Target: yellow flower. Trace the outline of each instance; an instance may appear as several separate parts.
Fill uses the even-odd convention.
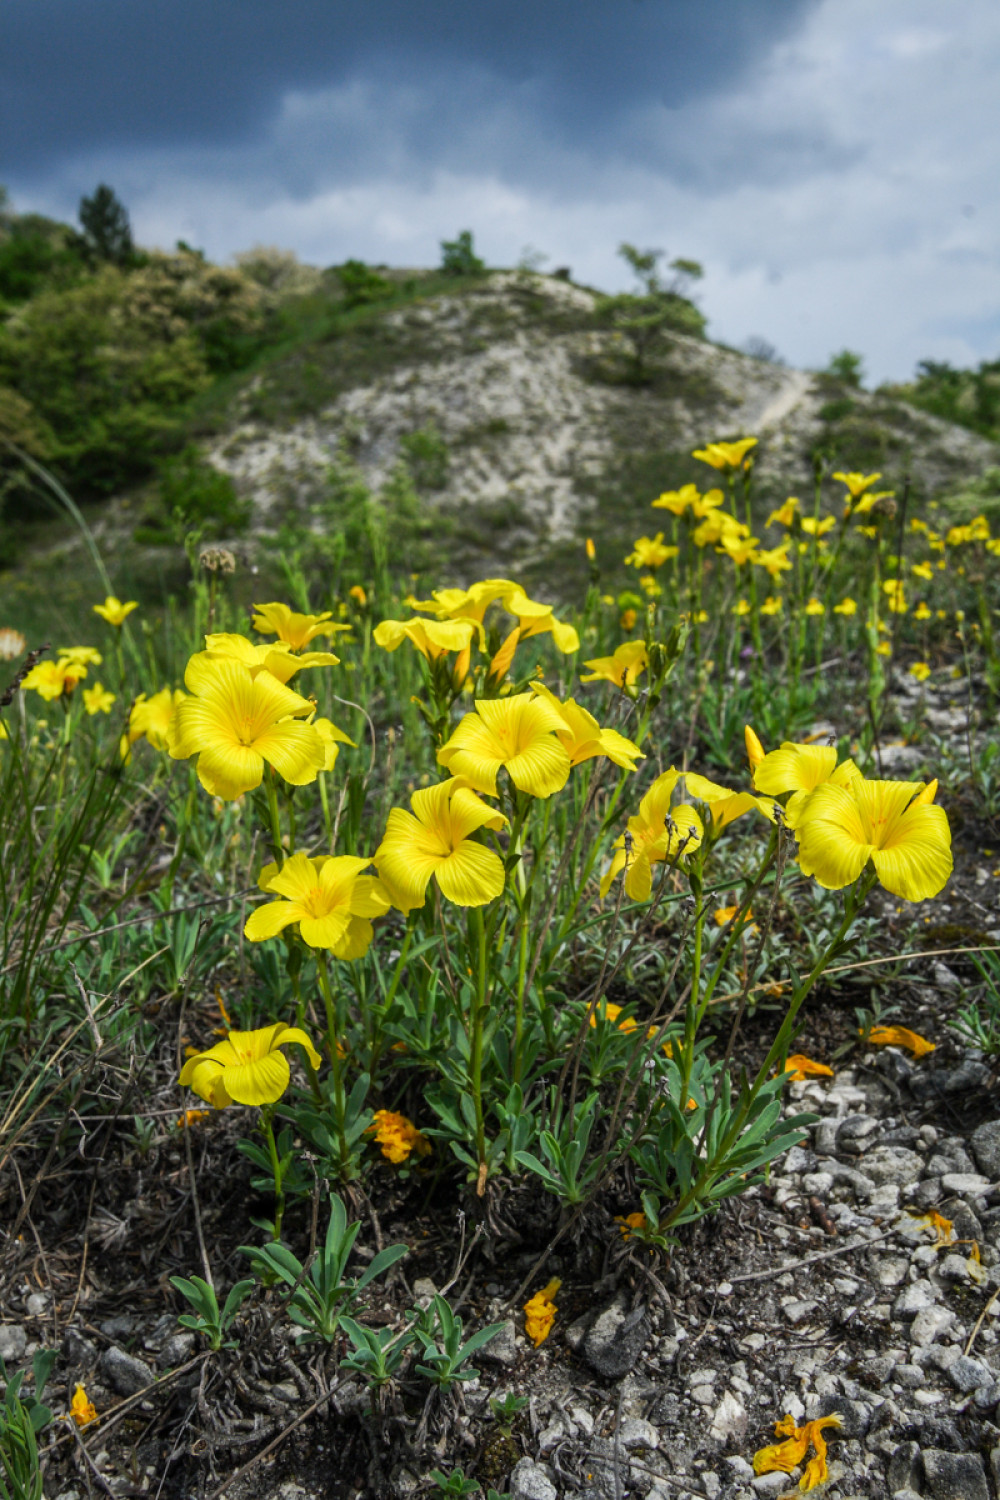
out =
[[[466,714],[437,755],[438,762],[465,779],[477,791],[497,796],[496,776],[504,766],[516,787],[535,797],[546,798],[564,787],[571,767],[570,756],[556,735],[566,727],[564,718],[551,704],[529,692],[491,700],[476,700],[476,711]]]
[[[813,596],[807,602],[805,606],[805,614],[808,616],[821,616],[825,614],[825,605],[817,597]]]
[[[186,696],[180,689],[172,690],[167,686],[148,699],[144,693],[139,694],[130,712],[128,732],[123,738],[123,757],[128,758],[129,746],[144,736],[153,748],[159,750],[166,749],[168,731],[176,709]]]
[[[759,1475],[774,1472],[789,1473],[803,1461],[811,1445],[815,1451],[814,1457],[809,1461],[799,1482],[800,1491],[806,1492],[826,1481],[828,1474],[826,1458],[827,1444],[822,1434],[826,1427],[838,1428],[842,1425],[840,1416],[830,1415],[806,1423],[798,1428],[793,1417],[787,1416],[775,1424],[775,1436],[786,1438],[784,1442],[758,1450],[753,1457],[753,1469]]]
[[[778,578],[782,572],[790,570],[792,565],[788,557],[789,544],[787,541],[772,549],[758,549],[753,555],[751,560],[757,565],[764,568],[772,579]]]
[[[754,766],[753,779],[755,790],[776,797],[789,792],[793,793],[785,807],[786,820],[795,829],[799,814],[807,799],[818,786],[831,781],[838,786],[844,786],[861,775],[853,760],[847,759],[838,766],[836,747],[784,742],[779,749],[771,752]]]
[[[910,1051],[917,1058],[927,1055],[937,1049],[935,1045],[907,1027],[880,1025],[871,1028],[867,1039],[870,1044],[876,1046],[899,1046]]]
[[[629,641],[617,647],[613,655],[584,662],[584,666],[591,669],[590,675],[581,675],[581,683],[606,680],[622,688],[633,686],[646,667],[648,660],[645,643],[641,641]]]
[[[373,1134],[385,1158],[394,1164],[402,1164],[415,1150],[419,1156],[429,1155],[433,1148],[427,1139],[408,1118],[401,1114],[386,1110],[376,1110],[371,1124],[365,1132]]]
[[[628,1239],[633,1237],[634,1232],[644,1230],[647,1226],[646,1215],[640,1211],[624,1216],[616,1216],[614,1221],[620,1225],[620,1231],[624,1238]]]
[[[87,1396],[83,1383],[77,1383],[70,1407],[70,1417],[78,1427],[83,1427],[99,1420],[97,1410]]]
[[[24,690],[35,690],[44,701],[53,701],[65,694],[72,692],[78,681],[87,676],[87,670],[85,666],[61,660],[57,662],[45,660],[37,663],[23,679],[21,686]]]
[[[309,652],[297,656],[285,642],[254,644],[241,635],[233,633],[217,633],[206,636],[204,656],[211,660],[222,659],[234,660],[247,667],[253,677],[266,670],[281,683],[286,683],[300,670],[310,666],[339,665],[341,659],[329,652]]]
[[[741,597],[733,607],[733,612],[736,616],[741,618],[747,616],[751,611],[751,606],[748,600]]]
[[[549,1337],[558,1309],[553,1300],[561,1285],[560,1278],[553,1278],[544,1289],[534,1295],[524,1307],[526,1318],[526,1333],[533,1341],[536,1349]]]
[[[699,519],[703,518],[710,510],[722,504],[724,498],[721,490],[713,489],[701,495],[695,485],[689,483],[679,490],[665,492],[652,502],[652,507],[666,509],[676,516],[682,515],[689,510]]]
[[[498,811],[484,804],[462,779],[452,779],[415,792],[411,799],[413,814],[396,807],[389,812],[385,835],[373,858],[380,878],[394,906],[405,912],[425,905],[426,889],[433,876],[445,898],[461,906],[482,906],[502,893],[504,886],[504,863],[494,851],[471,839],[477,829],[487,827],[498,831],[508,820]]]
[[[592,538],[588,537],[585,541],[585,552],[588,560],[592,562],[596,560],[596,548]]]
[[[767,596],[759,608],[762,615],[772,616],[778,614],[783,609],[783,600],[781,596]]]
[[[826,1065],[813,1061],[803,1054],[793,1054],[787,1058],[784,1071],[790,1074],[790,1081],[805,1081],[808,1076],[834,1076],[834,1070]]]
[[[913,619],[923,621],[932,618],[932,612],[925,602],[921,600],[913,611]]]
[[[318,717],[309,721],[320,736],[323,745],[325,758],[322,769],[327,772],[333,769],[339,753],[339,744],[346,744],[353,747],[355,743],[329,719],[324,717]]]
[[[229,801],[261,784],[265,761],[292,785],[308,785],[325,766],[326,750],[320,734],[312,725],[295,722],[296,717],[314,713],[313,704],[276,680],[268,671],[253,677],[248,669],[230,660],[205,660],[197,655],[188,662],[184,681],[192,693],[177,705],[167,731],[167,749],[175,760],[198,756],[197,771],[200,782],[209,794]]]
[[[855,599],[846,597],[834,606],[834,612],[844,616],[854,616],[857,611],[857,605]]]
[[[648,597],[655,599],[662,596],[663,592],[663,588],[657,581],[653,574],[640,575],[639,584]]]
[[[83,690],[82,696],[86,711],[91,716],[101,713],[109,713],[116,699],[115,695],[105,688],[98,682],[89,688]]]
[[[0,660],[5,661],[14,660],[26,650],[27,644],[26,639],[20,631],[10,627],[0,627]]]
[[[694,808],[684,805],[671,809],[671,796],[682,773],[671,767],[656,779],[640,802],[638,815],[629,818],[627,835],[623,834],[615,843],[612,861],[600,883],[600,895],[604,898],[617,875],[625,868],[625,891],[631,900],[644,901],[650,898],[652,887],[652,864],[692,855],[702,841],[703,823]]]
[[[924,662],[913,662],[909,668],[909,674],[915,678],[918,682],[924,682],[931,674],[931,668],[929,664]]]
[[[663,532],[658,532],[654,538],[643,536],[636,540],[632,551],[625,559],[626,564],[655,570],[668,560],[678,555],[679,550],[677,546],[663,544]]]
[[[246,1105],[262,1105],[276,1102],[287,1089],[290,1079],[289,1063],[279,1048],[292,1043],[301,1044],[315,1069],[320,1066],[321,1058],[303,1029],[279,1023],[252,1031],[231,1030],[227,1038],[205,1052],[189,1057],[180,1074],[180,1087],[188,1087],[216,1109],[222,1109],[234,1102]]]
[[[211,1111],[196,1109],[188,1109],[178,1119],[175,1127],[179,1130],[187,1129],[211,1117]]]
[[[101,653],[95,648],[89,646],[59,647],[58,655],[59,661],[72,665],[100,665],[103,660]]]
[[[550,705],[561,717],[564,726],[556,730],[557,737],[568,753],[572,768],[598,755],[605,755],[616,765],[629,771],[635,771],[637,759],[646,758],[638,746],[613,729],[602,729],[596,719],[584,708],[572,699],[561,701],[543,684],[536,682],[531,684],[531,691]]]
[[[631,632],[635,627],[637,619],[636,609],[629,607],[622,612],[619,622],[621,628],[627,632]]]
[[[951,837],[947,816],[932,800],[937,784],[867,780],[857,775],[847,786],[829,782],[816,788],[800,812],[796,832],[799,842],[799,863],[804,874],[813,876],[826,889],[840,889],[855,881],[871,860],[880,883],[894,895],[915,903],[939,894],[952,872]]]
[[[745,726],[744,734],[747,756],[752,772],[765,759],[765,753],[761,741],[754,730],[749,726]]]
[[[692,534],[692,541],[700,548],[716,544],[728,536],[740,539],[748,535],[748,528],[726,512],[715,509],[709,512]]]
[[[902,580],[894,579],[883,582],[883,590],[888,597],[888,607],[892,613],[903,614],[907,612],[907,606],[905,598],[905,588]]]
[[[695,450],[692,456],[705,462],[717,469],[736,469],[742,467],[746,455],[751,448],[757,444],[757,438],[748,438],[733,442],[724,442],[710,443],[703,449]]]
[[[486,611],[490,604],[519,590],[519,585],[507,579],[490,579],[477,582],[467,589],[453,588],[434,590],[430,600],[424,601],[408,596],[403,602],[413,608],[435,614],[438,619],[470,619],[481,625]]]
[[[728,556],[732,562],[738,566],[742,566],[750,559],[759,556],[756,550],[758,538],[748,535],[741,535],[731,529],[723,532],[720,537],[717,551]]]
[[[848,473],[842,472],[835,472],[832,477],[845,483],[852,500],[856,500],[882,477],[880,472],[866,476],[855,472]]]
[[[926,580],[932,579],[934,571],[930,563],[923,562],[919,562],[912,565],[911,571],[914,576]]]
[[[276,864],[267,865],[260,878],[261,888],[285,899],[268,902],[251,913],[243,932],[250,941],[264,941],[296,922],[302,938],[311,948],[330,949],[338,959],[351,960],[363,956],[374,937],[370,918],[381,916],[391,907],[390,897],[376,878],[360,873],[371,865],[371,860],[352,856],[309,858],[302,852],[292,855],[278,871]]]
[[[765,524],[769,527],[778,523],[787,528],[792,526],[800,503],[798,497],[789,497],[779,509],[771,512]]]
[[[476,621],[468,619],[437,621],[415,617],[407,622],[383,621],[373,630],[373,638],[376,644],[386,651],[393,652],[407,639],[427,660],[435,660],[450,652],[459,652],[470,646],[473,637],[482,633]]]
[[[294,612],[287,604],[277,602],[254,606],[253,626],[260,634],[275,634],[294,651],[300,650],[319,635],[327,635],[351,629],[349,625],[333,622],[332,611],[325,611],[317,615]]]
[[[109,624],[120,629],[129,614],[138,606],[137,600],[124,603],[114,596],[107,596],[103,604],[93,605],[93,610]]]
[[[365,608],[368,601],[365,589],[360,585],[356,584],[348,590],[348,596],[356,602],[361,609]]]
[[[713,827],[720,831],[752,809],[764,812],[766,816],[772,816],[769,810],[770,799],[762,799],[748,792],[735,792],[695,773],[683,773],[687,794],[697,802],[705,804],[709,811]]]
[[[875,654],[885,657],[891,656],[892,649],[890,641],[881,641],[875,648]]]
[[[555,618],[552,607],[530,600],[520,585],[510,585],[508,591],[502,598],[502,607],[517,618],[521,641],[542,633],[551,634],[555,646],[562,654],[571,654],[579,649],[579,637],[574,627]]]
[[[818,521],[812,517],[803,517],[801,521],[802,531],[809,535],[820,537],[829,532],[836,524],[836,518],[829,516]]]

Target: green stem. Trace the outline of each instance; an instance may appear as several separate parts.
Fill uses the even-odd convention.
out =
[[[275,1186],[275,1212],[273,1237],[276,1242],[280,1239],[285,1200],[283,1188],[283,1180],[272,1123],[272,1106],[262,1106],[260,1118],[261,1127],[267,1142]]]
[[[280,871],[284,862],[284,850],[281,837],[280,822],[274,773],[271,767],[267,765],[265,773],[265,783],[269,814],[272,846],[276,862]]]
[[[350,1153],[346,1137],[346,1096],[343,1073],[343,1064],[340,1054],[338,1028],[335,1003],[332,991],[327,957],[325,951],[319,948],[316,952],[317,969],[327,1020],[327,1042],[334,1088],[334,1123],[338,1148],[341,1179],[346,1180],[353,1176]]]
[[[486,1164],[485,1127],[482,1100],[483,1023],[486,1009],[487,969],[487,951],[486,928],[481,907],[473,907],[469,913],[470,945],[476,949],[475,989],[470,1018],[470,1083],[475,1111],[477,1156],[480,1183],[485,1182]]]

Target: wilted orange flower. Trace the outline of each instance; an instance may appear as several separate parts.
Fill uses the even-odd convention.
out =
[[[188,1109],[180,1117],[177,1122],[176,1128],[179,1130],[185,1129],[197,1124],[210,1117],[212,1111],[197,1109]]]
[[[70,1417],[78,1427],[83,1427],[98,1420],[98,1413],[86,1394],[83,1384],[77,1383],[70,1407]]]
[[[404,1162],[414,1150],[421,1156],[427,1156],[432,1150],[431,1144],[406,1116],[387,1110],[379,1110],[374,1112],[374,1118],[366,1133],[372,1133],[385,1158],[396,1165]]]
[[[785,1064],[785,1071],[790,1074],[790,1081],[805,1081],[808,1076],[834,1076],[834,1070],[828,1066],[814,1061],[802,1054],[793,1054],[788,1057]]]
[[[548,1283],[544,1289],[534,1295],[524,1307],[526,1318],[526,1332],[537,1348],[548,1338],[558,1310],[553,1300],[561,1285],[560,1278],[555,1278]]]
[[[805,1423],[801,1428],[796,1425],[793,1417],[787,1416],[775,1424],[775,1436],[786,1438],[784,1442],[766,1447],[755,1453],[753,1460],[754,1471],[757,1475],[773,1472],[789,1473],[803,1461],[810,1446],[814,1447],[815,1455],[807,1464],[799,1483],[800,1490],[807,1491],[826,1481],[828,1474],[826,1459],[827,1445],[822,1433],[825,1427],[841,1427],[841,1418],[835,1414]]]
[[[867,1039],[870,1044],[875,1046],[892,1045],[899,1046],[911,1051],[915,1057],[921,1057],[935,1050],[936,1044],[932,1043],[906,1027],[878,1025],[871,1028]]]
[[[907,1215],[914,1223],[934,1233],[937,1246],[942,1247],[952,1244],[955,1240],[953,1222],[936,1211],[933,1210],[921,1215],[910,1214]]]
[[[644,1229],[648,1223],[645,1215],[642,1211],[623,1216],[615,1216],[615,1222],[619,1224],[621,1233],[625,1239],[633,1238],[633,1232]]]

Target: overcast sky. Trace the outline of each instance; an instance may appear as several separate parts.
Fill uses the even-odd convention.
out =
[[[5,0],[0,17],[0,174],[18,207],[73,219],[80,195],[108,181],[126,202],[140,243],[168,247],[181,237],[221,260],[256,243],[281,245],[322,266],[352,257],[398,265],[435,265],[441,240],[468,226],[488,264],[513,265],[530,246],[593,286],[618,290],[629,280],[614,251],[622,239],[702,261],[706,274],[699,296],[713,337],[737,345],[754,334],[768,339],[790,363],[817,368],[843,346],[861,351],[872,380],[907,378],[920,357],[970,364],[1000,354],[1000,6],[993,0],[138,0]]]

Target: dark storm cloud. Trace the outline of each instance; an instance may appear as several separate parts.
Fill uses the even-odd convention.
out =
[[[454,158],[463,152],[463,133],[481,150],[490,145],[489,113],[525,109],[553,144],[615,152],[615,135],[642,147],[646,109],[674,110],[700,96],[718,92],[749,71],[815,6],[815,0],[768,0],[767,6],[737,0],[364,0],[7,0],[0,18],[0,177],[26,183],[59,171],[74,159],[152,150],[247,148],[263,143],[288,96],[365,84],[367,101],[393,100],[388,116],[418,132],[420,149]],[[378,120],[366,139],[343,118],[342,171],[351,177],[386,135]],[[330,137],[317,130],[316,148],[329,172]],[[311,164],[298,153],[294,169],[307,192]],[[501,156],[510,130],[492,137]],[[411,108],[398,113],[409,92]]]

